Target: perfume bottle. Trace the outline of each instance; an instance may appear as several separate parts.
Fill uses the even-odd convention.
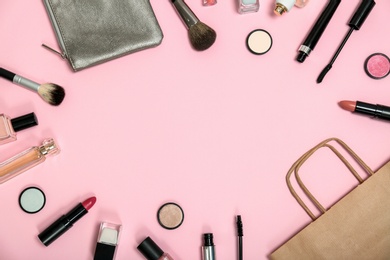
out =
[[[11,119],[10,117],[4,114],[0,114],[0,144],[3,144],[8,143],[17,139],[16,132],[20,131],[33,126],[36,126],[38,123],[37,119],[34,113],[30,113],[16,118]]]
[[[238,0],[238,11],[240,14],[244,14],[253,12],[257,12],[258,11],[260,6],[259,1],[260,0]]]
[[[147,260],[174,260],[168,253],[164,253],[160,247],[149,237],[147,237],[137,248],[143,255]]]
[[[9,159],[1,163],[0,164],[0,184],[5,182],[12,178],[29,169],[45,161],[47,156],[54,155],[58,154],[60,150],[56,144],[53,139],[46,139],[40,146],[36,146],[32,147]]]
[[[282,15],[282,14],[291,10],[291,9],[294,5],[301,8],[305,6],[310,1],[308,0],[276,0],[276,4],[275,6],[274,13],[278,15]]]
[[[204,6],[212,6],[216,4],[217,4],[217,0],[202,0],[203,7]]]

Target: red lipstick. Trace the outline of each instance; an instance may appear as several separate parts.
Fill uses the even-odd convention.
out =
[[[371,104],[359,101],[348,101],[344,100],[339,102],[340,107],[348,111],[357,113],[381,119],[390,121],[390,107],[382,105],[376,104]]]
[[[70,211],[66,214],[62,216],[58,219],[42,232],[38,236],[41,242],[46,246],[50,245],[53,242],[73,226],[73,224],[86,214],[93,206],[96,202],[96,197],[91,197],[83,202],[77,205]]]

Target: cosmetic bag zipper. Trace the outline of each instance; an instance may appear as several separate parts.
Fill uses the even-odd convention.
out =
[[[52,52],[59,55],[60,57],[61,55],[61,58],[65,60],[66,58],[66,60],[68,59],[65,53],[63,51],[62,53],[44,44],[42,44],[42,48],[43,47]]]
[[[43,47],[61,56],[63,60],[64,59],[65,59],[69,61],[68,56],[65,50],[65,45],[63,40],[61,34],[59,27],[55,19],[54,13],[53,12],[50,6],[49,0],[46,0],[44,1],[47,12],[48,10],[50,20],[53,26],[55,33],[57,39],[61,50],[61,52],[57,51],[54,49],[44,44],[42,44]]]

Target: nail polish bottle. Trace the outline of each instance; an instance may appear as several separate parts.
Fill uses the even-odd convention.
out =
[[[248,13],[257,12],[259,9],[260,5],[259,0],[238,0],[238,11],[240,14],[244,14]]]
[[[202,1],[203,6],[213,6],[213,5],[217,4],[217,0],[203,0],[203,3]]]
[[[38,123],[37,119],[34,113],[30,113],[16,118],[11,119],[10,117],[4,114],[0,114],[0,144],[3,144],[14,141],[17,139],[16,132],[20,131],[33,126],[37,125]]]
[[[28,149],[1,163],[0,164],[0,184],[5,182],[12,178],[29,169],[45,161],[47,156],[58,154],[60,150],[57,146],[53,139],[47,139],[39,146],[35,146]]]
[[[174,260],[168,253],[164,253],[160,247],[149,237],[147,237],[137,248],[143,255],[147,260]]]
[[[301,8],[305,6],[310,1],[308,0],[276,0],[276,4],[275,6],[274,13],[277,15],[281,15],[286,12],[289,12],[294,5]]]

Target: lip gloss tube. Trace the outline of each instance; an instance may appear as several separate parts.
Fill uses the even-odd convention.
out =
[[[12,178],[33,167],[45,161],[47,156],[58,154],[60,150],[56,144],[53,139],[47,139],[43,141],[42,146],[36,146],[32,147],[9,159],[1,163],[0,164],[0,184],[5,182]]]
[[[70,211],[66,214],[62,216],[58,219],[42,232],[37,236],[40,240],[45,246],[49,245],[62,235],[68,230],[81,218],[88,213],[88,212],[96,202],[96,197],[90,197],[90,198],[81,203],[77,205]]]

